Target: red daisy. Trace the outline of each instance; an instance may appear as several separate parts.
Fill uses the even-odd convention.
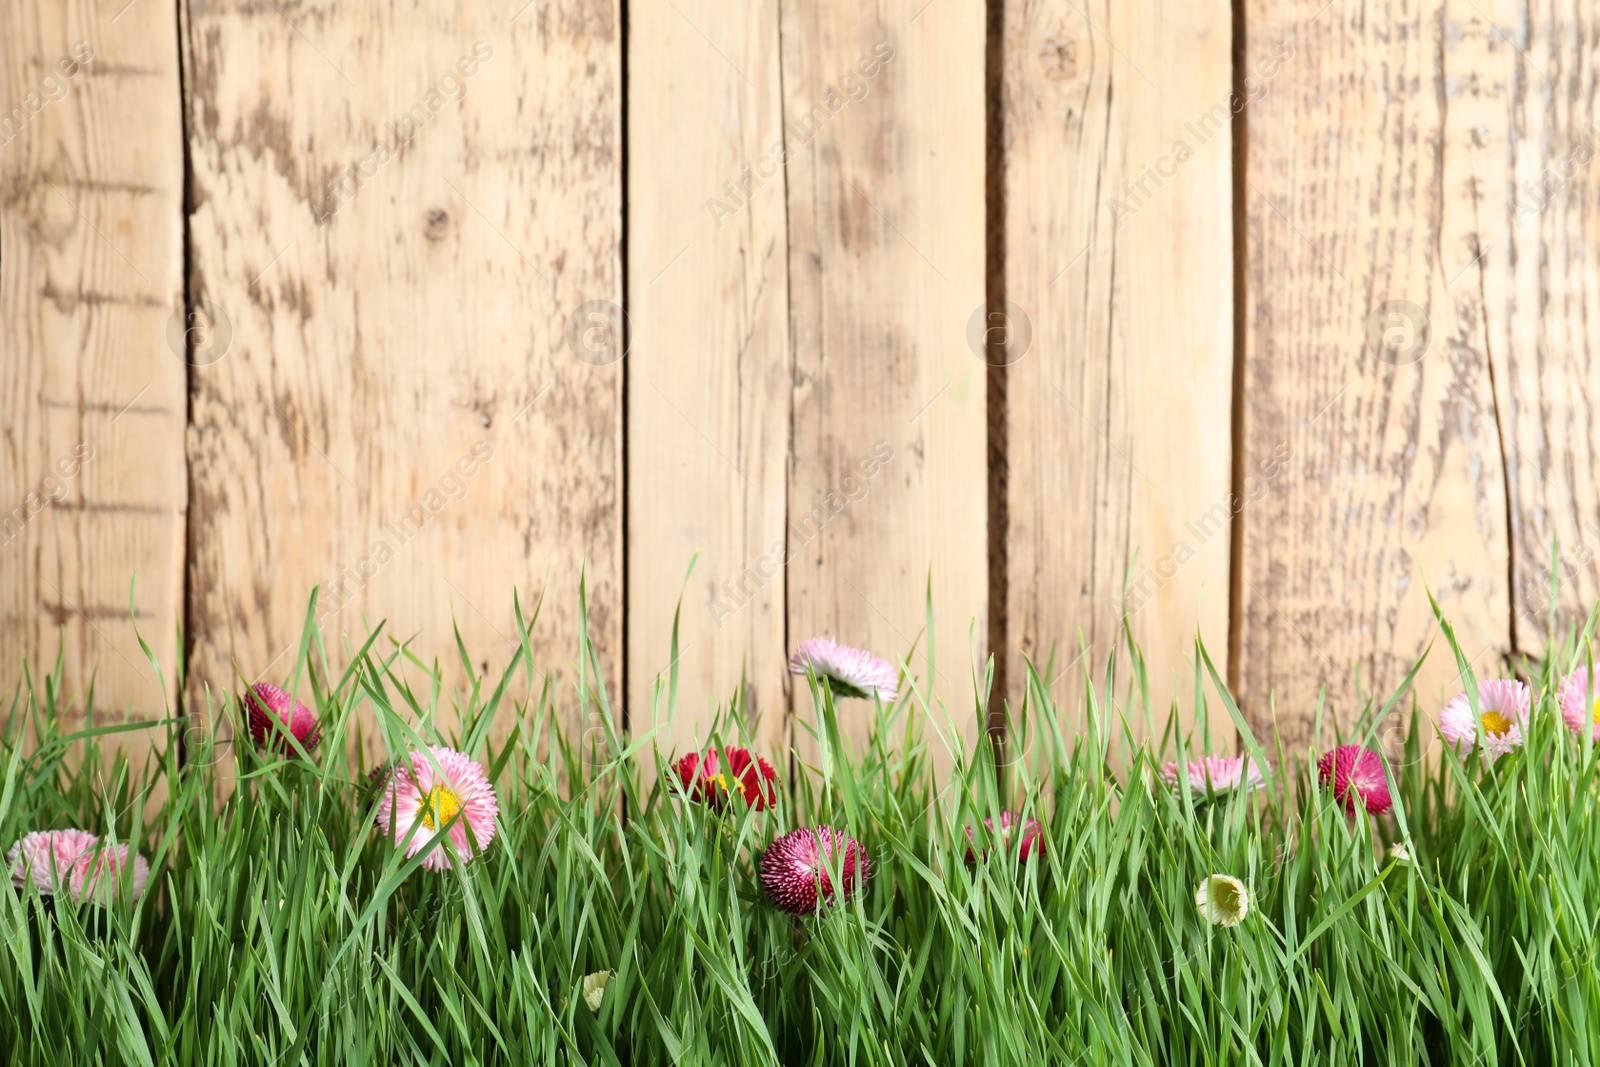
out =
[[[768,896],[776,907],[793,914],[812,914],[835,896],[829,864],[838,869],[844,882],[842,896],[848,900],[870,875],[870,861],[864,848],[854,839],[840,831],[827,827],[797,829],[780,837],[766,850],[760,865],[760,880]]]
[[[276,719],[308,753],[314,749],[320,738],[320,728],[314,715],[303,703],[293,700],[287,692],[274,685],[262,683],[252,686],[245,699],[250,734],[257,746],[293,753],[293,749],[272,725],[272,718]]]
[[[998,831],[992,818],[986,818],[983,823],[991,836],[997,836],[1004,851],[1015,851],[1019,861],[1027,861],[1031,855],[1043,847],[1038,839],[1042,828],[1038,820],[1031,817],[1024,820],[1010,811],[1001,811]],[[975,862],[974,848],[970,843],[966,855],[967,862]],[[968,825],[966,832],[970,842],[974,841],[974,828]],[[983,856],[987,860],[989,849],[987,843],[983,849]]]
[[[736,790],[750,808],[760,811],[777,803],[775,769],[763,758],[754,756],[743,747],[726,747],[726,771],[715,747],[687,754],[677,762],[676,769],[682,786],[689,796],[719,809],[727,795]]]
[[[1392,802],[1381,755],[1357,745],[1342,745],[1322,756],[1318,763],[1319,780],[1325,788],[1331,782],[1335,798],[1341,801],[1347,812],[1354,814],[1358,798],[1370,815],[1381,815],[1391,810]]]

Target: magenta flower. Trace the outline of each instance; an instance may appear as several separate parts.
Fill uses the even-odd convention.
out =
[[[842,645],[828,637],[816,637],[803,641],[790,660],[790,673],[804,675],[810,671],[829,686],[836,698],[853,697],[872,699],[874,695],[885,703],[892,703],[898,695],[898,672],[892,665],[864,650]]]
[[[447,840],[428,854],[421,865],[435,871],[451,866],[452,856],[459,855],[464,863],[486,849],[496,834],[497,796],[481,765],[464,754],[442,746],[434,746],[427,752],[413,750],[385,781],[376,816],[378,827],[399,847],[405,844],[407,857],[415,856],[429,845],[437,831],[449,826]]]
[[[814,913],[834,897],[834,888],[828,864],[837,868],[843,880],[842,897],[848,900],[870,875],[870,862],[866,851],[857,841],[840,831],[827,827],[797,829],[778,838],[766,850],[760,865],[760,880],[773,905],[792,914]]]
[[[984,818],[984,824],[989,834],[998,836],[1004,853],[1015,852],[1020,863],[1027,861],[1032,854],[1042,849],[1042,844],[1038,841],[1042,828],[1038,820],[1030,816],[1024,820],[1010,811],[1001,811],[1000,824],[997,832],[992,818]],[[965,856],[968,862],[974,862],[974,827],[968,826],[965,830],[970,842]],[[987,860],[990,849],[986,843],[983,848],[983,857]],[[1015,833],[1020,824],[1020,831]]]
[[[1528,686],[1515,680],[1485,679],[1477,687],[1479,714],[1474,716],[1467,692],[1460,692],[1440,710],[1439,728],[1446,741],[1462,753],[1468,753],[1477,745],[1480,723],[1484,734],[1483,757],[1492,762],[1522,745],[1531,707],[1531,694]]]
[[[101,906],[108,906],[123,890],[124,879],[132,879],[126,891],[130,900],[136,900],[144,893],[150,874],[149,863],[143,856],[131,851],[127,844],[99,845],[83,854],[74,865],[70,879],[70,889],[73,900],[80,903],[88,899]]]
[[[7,860],[13,886],[20,888],[31,880],[41,894],[49,895],[68,885],[72,870],[83,855],[93,849],[98,841],[97,836],[81,829],[31,832],[15,842],[9,851]]]
[[[1245,756],[1218,756],[1206,755],[1197,760],[1187,761],[1182,775],[1175,760],[1167,762],[1161,770],[1161,775],[1166,784],[1176,792],[1180,792],[1185,785],[1191,793],[1201,797],[1226,794],[1237,790],[1248,792],[1264,787],[1264,772],[1253,759]]]
[[[1596,742],[1600,742],[1600,668],[1595,668],[1587,678],[1585,668],[1579,668],[1566,679],[1560,689],[1559,702],[1564,720],[1570,729],[1581,736],[1587,728]]]
[[[293,700],[287,692],[274,685],[261,683],[253,686],[246,696],[249,731],[257,746],[284,752],[293,752],[293,749],[271,724],[275,717],[309,754],[320,740],[320,730],[314,715],[303,703]]]
[[[1354,814],[1358,799],[1370,815],[1378,815],[1388,812],[1393,805],[1381,757],[1377,753],[1349,743],[1322,755],[1318,762],[1319,781],[1325,787],[1332,785],[1333,793],[1349,813]]]

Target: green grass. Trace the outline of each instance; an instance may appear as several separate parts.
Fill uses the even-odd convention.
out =
[[[1588,652],[1587,629],[1530,671],[1538,706],[1527,747],[1491,767],[1445,752],[1407,696],[1370,709],[1353,728],[1360,738],[1389,737],[1395,814],[1349,819],[1297,756],[1272,748],[1269,790],[1203,804],[1152,786],[1154,768],[1183,749],[1234,749],[1243,720],[1199,647],[1183,738],[1151,700],[1144,664],[1133,644],[1068,693],[1051,693],[1033,672],[998,774],[991,748],[958,752],[952,773],[932,758],[951,742],[947,713],[923,705],[924,655],[895,707],[816,696],[814,717],[798,726],[816,766],[773,752],[783,783],[775,811],[720,813],[675,796],[649,731],[567,734],[560,724],[617,721],[590,645],[577,649],[578,673],[558,685],[532,663],[527,639],[502,676],[450,695],[425,667],[381,637],[341,653],[339,674],[310,624],[289,684],[320,713],[324,736],[312,762],[215,749],[237,709],[224,697],[215,732],[165,722],[148,767],[101,759],[110,726],[60,733],[68,708],[59,673],[23,681],[9,710],[0,801],[0,848],[30,830],[78,825],[138,846],[154,865],[147,895],[106,908],[0,887],[0,1051],[23,1063],[742,1064],[1539,1064],[1600,1062],[1600,993],[1594,958],[1600,898],[1596,752],[1564,728],[1552,702],[1560,677]],[[469,751],[491,771],[503,814],[490,852],[461,871],[428,872],[378,838],[363,790],[367,768],[344,758],[359,730],[396,753],[435,739]],[[875,874],[852,902],[797,921],[764,902],[753,871],[765,844],[787,829],[815,823],[845,827],[869,849]],[[1045,824],[1043,853],[1021,866],[1003,856],[968,865],[965,827],[1005,807],[1036,815]],[[1194,888],[1209,873],[1233,874],[1250,886],[1251,913],[1231,930],[1202,921]],[[659,722],[678,710],[670,675],[634,721]],[[747,744],[738,694],[718,717],[717,741]],[[581,998],[584,975],[615,971],[597,1014]],[[1415,863],[1387,860],[1393,841],[1405,841]],[[165,796],[147,820],[142,797]]]

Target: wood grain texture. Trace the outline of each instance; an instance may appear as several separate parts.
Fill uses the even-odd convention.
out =
[[[181,327],[183,157],[175,11],[171,5],[147,4],[117,14],[121,5],[9,3],[0,16],[0,465],[0,686],[11,693],[26,659],[38,678],[65,644],[65,692],[79,707],[92,681],[99,709],[150,719],[162,718],[171,700],[139,648],[135,625],[174,680],[185,524],[185,363],[168,344],[168,323]],[[137,732],[113,741],[137,759],[150,740]],[[138,576],[136,617],[130,613],[130,582]]]
[[[1595,423],[1600,397],[1600,145],[1596,71],[1600,58],[1600,15],[1591,4],[1476,2],[1449,10],[1445,50],[1451,111],[1464,117],[1451,125],[1445,155],[1470,167],[1473,230],[1445,254],[1460,263],[1460,286],[1480,285],[1486,312],[1485,339],[1494,369],[1512,516],[1512,582],[1514,639],[1519,650],[1542,655],[1553,606],[1560,626],[1581,625],[1600,594],[1600,430]],[[1553,550],[1558,544],[1560,591],[1554,602],[1549,592]]]
[[[1244,330],[1244,454],[1253,463],[1288,444],[1286,474],[1244,512],[1237,672],[1247,712],[1259,726],[1269,722],[1271,695],[1286,743],[1308,742],[1319,688],[1326,685],[1333,714],[1348,729],[1366,696],[1383,700],[1436,632],[1425,593],[1431,587],[1480,673],[1510,647],[1505,487],[1480,288],[1462,253],[1479,229],[1469,141],[1483,120],[1460,90],[1485,73],[1478,61],[1451,51],[1458,25],[1440,2],[1361,4],[1251,0],[1246,7],[1248,63],[1285,53],[1280,70],[1248,111],[1247,260]],[[1451,655],[1440,643],[1416,685],[1418,701],[1431,711],[1459,687]]]
[[[550,583],[534,648],[536,668],[558,670],[569,703],[577,643],[576,575],[587,565],[591,627],[614,688],[621,651],[620,373],[583,306],[620,303],[620,38],[617,5],[609,0],[542,0],[521,9],[452,11],[402,2],[366,6],[199,3],[190,6],[186,40],[192,115],[194,297],[232,319],[232,349],[197,372],[189,448],[195,481],[190,571],[198,680],[231,688],[237,668],[249,680],[287,676],[312,585],[321,583],[327,639],[361,641],[368,622],[389,619],[391,636],[410,639],[424,661],[456,662],[451,615],[473,653],[497,671],[513,653],[512,592],[520,589],[525,607]]]
[[[655,682],[670,668],[673,615],[682,596],[677,719],[656,736],[664,751],[688,749],[705,738],[715,706],[727,704],[744,676],[748,684],[747,725],[769,754],[785,751],[785,519],[790,387],[787,329],[788,272],[778,6],[767,0],[730,7],[703,0],[648,0],[630,6],[629,301],[633,330],[629,372],[629,722],[636,736],[651,726]],[[686,588],[683,575],[697,550],[699,560]]]
[[[1043,672],[1053,651],[1058,678],[1074,665],[1097,676],[1120,639],[1123,610],[1152,665],[1157,703],[1193,690],[1182,666],[1201,631],[1219,667],[1227,659],[1230,527],[1240,503],[1231,496],[1232,291],[1231,184],[1231,66],[1228,4],[1211,0],[1173,10],[1142,4],[1009,0],[1004,14],[1004,122],[1005,292],[1012,309],[995,362],[1005,366],[1008,690],[1015,707],[1026,687],[1026,656]]]
[[[796,364],[789,504],[788,628],[793,641],[824,633],[892,659],[907,656],[924,628],[926,587],[931,566],[938,664],[932,692],[969,745],[978,735],[971,673],[987,654],[985,364],[966,344],[967,321],[984,305],[984,11],[978,0],[925,0],[866,7],[842,3],[785,6],[783,28],[785,114],[795,154],[789,168],[791,326]],[[869,716],[857,701],[847,706],[844,727],[860,737]],[[792,687],[795,712],[810,718],[810,693],[799,683]],[[912,663],[924,675],[925,637]],[[930,738],[936,759],[949,760],[943,746]]]

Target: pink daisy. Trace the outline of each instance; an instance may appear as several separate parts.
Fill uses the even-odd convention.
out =
[[[838,869],[844,881],[842,896],[848,900],[870,875],[870,863],[867,853],[857,841],[840,831],[827,827],[797,829],[778,838],[766,850],[760,865],[760,880],[770,899],[778,908],[793,914],[814,913],[834,896],[834,889],[829,871],[830,863]]]
[[[30,879],[42,894],[49,895],[67,884],[74,866],[82,855],[94,848],[98,841],[97,836],[81,829],[31,832],[13,844],[7,856],[13,886],[22,888]]]
[[[1380,815],[1390,810],[1392,802],[1381,757],[1377,753],[1349,743],[1322,755],[1318,762],[1319,781],[1325,787],[1331,784],[1335,798],[1343,804],[1347,812],[1354,814],[1358,799],[1370,815]]]
[[[293,700],[287,692],[274,685],[262,683],[254,685],[246,696],[249,731],[256,745],[291,754],[293,749],[271,723],[275,717],[308,753],[314,749],[320,739],[320,729],[314,715],[303,703]]]
[[[378,800],[377,825],[399,847],[412,834],[405,855],[412,857],[427,847],[438,830],[449,824],[448,841],[430,852],[421,865],[435,871],[450,867],[452,854],[460,854],[465,861],[487,848],[496,833],[497,797],[481,765],[466,755],[442,746],[431,746],[432,760],[426,752],[414,751],[395,768]]]
[[[892,665],[867,651],[840,644],[829,637],[816,637],[803,641],[790,660],[790,673],[805,675],[810,671],[827,684],[836,697],[857,697],[871,699],[875,695],[885,703],[892,703],[898,695],[898,672]]]
[[[1166,784],[1176,792],[1185,784],[1191,793],[1201,796],[1226,794],[1238,790],[1249,792],[1264,787],[1264,772],[1253,759],[1245,756],[1220,756],[1204,755],[1198,760],[1186,761],[1185,772],[1181,776],[1176,761],[1169,761],[1162,768],[1161,775]]]
[[[128,845],[120,844],[115,846],[101,845],[81,855],[71,871],[70,888],[73,900],[80,903],[87,899],[106,907],[125,890],[130,900],[136,900],[144,893],[150,874],[149,863],[143,856],[131,851]],[[123,876],[131,877],[131,883],[126,890],[122,888]]]
[[[984,824],[990,836],[998,836],[1003,852],[1015,851],[1020,862],[1026,862],[1032,854],[1042,849],[1042,844],[1038,841],[1042,828],[1038,820],[1030,816],[1024,820],[1010,811],[1001,811],[1000,824],[997,832],[992,818],[984,818]],[[970,842],[965,856],[968,862],[974,862],[974,827],[968,826],[966,832]],[[986,843],[983,849],[983,858],[988,859],[989,848]]]
[[[1479,714],[1474,717],[1467,692],[1460,692],[1440,710],[1439,728],[1446,741],[1462,753],[1470,752],[1477,744],[1480,723],[1484,739],[1483,756],[1491,762],[1522,745],[1531,705],[1531,694],[1528,686],[1515,680],[1486,679],[1477,684]]]
[[[1579,668],[1568,677],[1560,689],[1559,700],[1563,718],[1569,728],[1581,736],[1587,726],[1595,742],[1600,742],[1600,668],[1595,668],[1591,676],[1586,678],[1584,668]]]

